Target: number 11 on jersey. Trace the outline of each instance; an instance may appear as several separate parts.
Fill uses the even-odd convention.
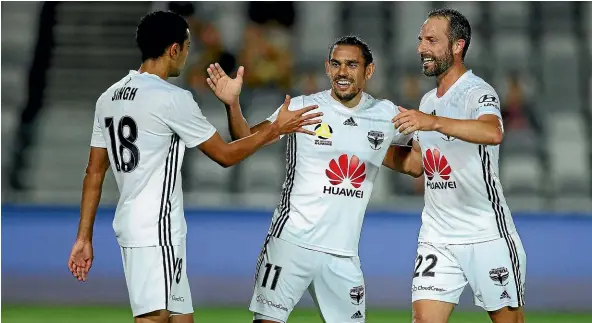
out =
[[[117,128],[117,136],[116,138],[115,127],[113,117],[105,117],[105,126],[108,130],[110,139],[113,158],[117,172],[122,171],[126,173],[132,172],[139,164],[140,153],[138,147],[134,144],[137,139],[138,133],[137,123],[130,116],[124,116],[119,120]],[[117,140],[121,143],[117,146]],[[125,130],[127,127],[127,133]]]
[[[261,286],[265,288],[267,284],[270,273],[273,266],[275,273],[270,288],[271,290],[275,290],[282,268],[283,267],[275,265],[268,263],[265,265],[266,269],[263,279],[262,285]]]

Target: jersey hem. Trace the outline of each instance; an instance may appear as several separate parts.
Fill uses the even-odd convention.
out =
[[[510,301],[506,302],[503,302],[493,306],[488,306],[477,304],[475,305],[482,308],[487,311],[496,311],[502,308],[506,307],[519,308],[521,307],[517,301]]]
[[[358,256],[357,251],[353,252],[335,249],[323,247],[321,246],[309,244],[295,239],[281,237],[277,239],[279,239],[294,244],[303,248],[309,249],[329,254],[348,257],[354,257]]]
[[[486,236],[467,239],[468,238],[463,238],[449,239],[440,237],[432,239],[418,237],[418,243],[446,244],[451,245],[457,245],[472,244],[481,243],[503,238],[498,232],[494,235]],[[516,233],[516,230],[509,230],[507,235],[512,235]]]
[[[153,247],[164,246],[156,241],[129,241],[117,239],[118,243],[120,247],[129,248],[136,248]],[[171,246],[175,246],[181,245],[187,242],[185,236],[180,238],[174,239],[173,240]]]
[[[105,144],[100,144],[95,142],[91,142],[90,145],[91,147],[102,148],[107,148],[107,145]]]
[[[189,148],[193,148],[199,145],[208,140],[215,134],[216,130],[216,128],[212,127],[210,131],[204,136],[203,137],[189,143],[186,143],[186,147]]]
[[[475,118],[476,119],[484,115],[494,115],[500,119],[502,118],[499,112],[489,111],[483,111],[479,113],[478,113]]]

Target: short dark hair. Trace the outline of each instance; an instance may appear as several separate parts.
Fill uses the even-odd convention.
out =
[[[184,17],[189,17],[195,14],[195,8],[192,2],[175,1],[171,1],[168,6],[168,10],[178,14]]]
[[[359,37],[354,35],[347,35],[349,36],[344,36],[338,39],[330,46],[329,51],[329,60],[331,59],[331,55],[335,47],[339,45],[344,45],[357,46],[361,50],[364,61],[364,65],[367,66],[371,63],[373,63],[373,55],[371,50],[368,44],[363,40]]]
[[[432,11],[428,14],[428,18],[437,17],[441,17],[445,18],[449,21],[448,36],[451,42],[458,41],[456,40],[462,39],[465,41],[465,45],[463,49],[462,58],[464,60],[470,44],[471,38],[471,28],[470,24],[468,20],[463,14],[458,11],[454,9],[448,8],[444,8],[438,9]]]
[[[149,59],[156,59],[162,56],[167,48],[177,42],[182,49],[184,42],[188,37],[188,24],[184,18],[174,12],[168,11],[157,11],[150,13],[143,17],[137,27],[136,34],[136,42],[141,52],[143,62]]]

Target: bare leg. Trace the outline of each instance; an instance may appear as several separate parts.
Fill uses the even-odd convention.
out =
[[[168,322],[171,323],[192,323],[194,322],[194,318],[193,313],[189,314],[185,314],[175,315],[170,316]]]
[[[137,323],[168,323],[169,313],[167,310],[159,310],[152,312],[148,313],[135,317],[134,322]]]
[[[524,314],[522,307],[517,308],[505,307],[496,311],[488,312],[490,318],[493,323],[525,323]]]
[[[413,323],[447,323],[450,316],[456,304],[441,301],[431,300],[419,300],[414,302],[413,303]]]

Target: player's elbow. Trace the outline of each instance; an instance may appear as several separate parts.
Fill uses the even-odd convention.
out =
[[[233,166],[237,164],[238,162],[233,159],[232,157],[227,154],[221,156],[215,160],[220,166],[224,168],[228,168]]]
[[[411,176],[415,178],[418,178],[422,176],[423,174],[423,168],[421,167],[415,167],[417,168],[408,169],[406,172],[406,174]]]
[[[240,163],[242,161],[241,160],[238,156],[238,152],[226,145],[225,149],[221,149],[220,153],[216,159],[215,160],[220,166],[224,168],[228,168],[236,165]]]
[[[404,173],[411,176],[415,178],[421,177],[422,176],[424,171],[423,169],[423,165],[421,159],[421,157],[416,155],[410,155],[405,161],[403,165],[403,173]]]
[[[106,172],[107,171],[99,168],[87,166],[85,175],[83,181],[83,187],[88,190],[100,190],[102,186]]]
[[[108,162],[104,163],[89,163],[86,168],[85,171],[85,177],[88,179],[102,179],[105,175],[107,171],[109,166]]]
[[[502,143],[503,139],[503,133],[498,128],[498,130],[492,133],[490,140],[490,145],[499,145]]]

